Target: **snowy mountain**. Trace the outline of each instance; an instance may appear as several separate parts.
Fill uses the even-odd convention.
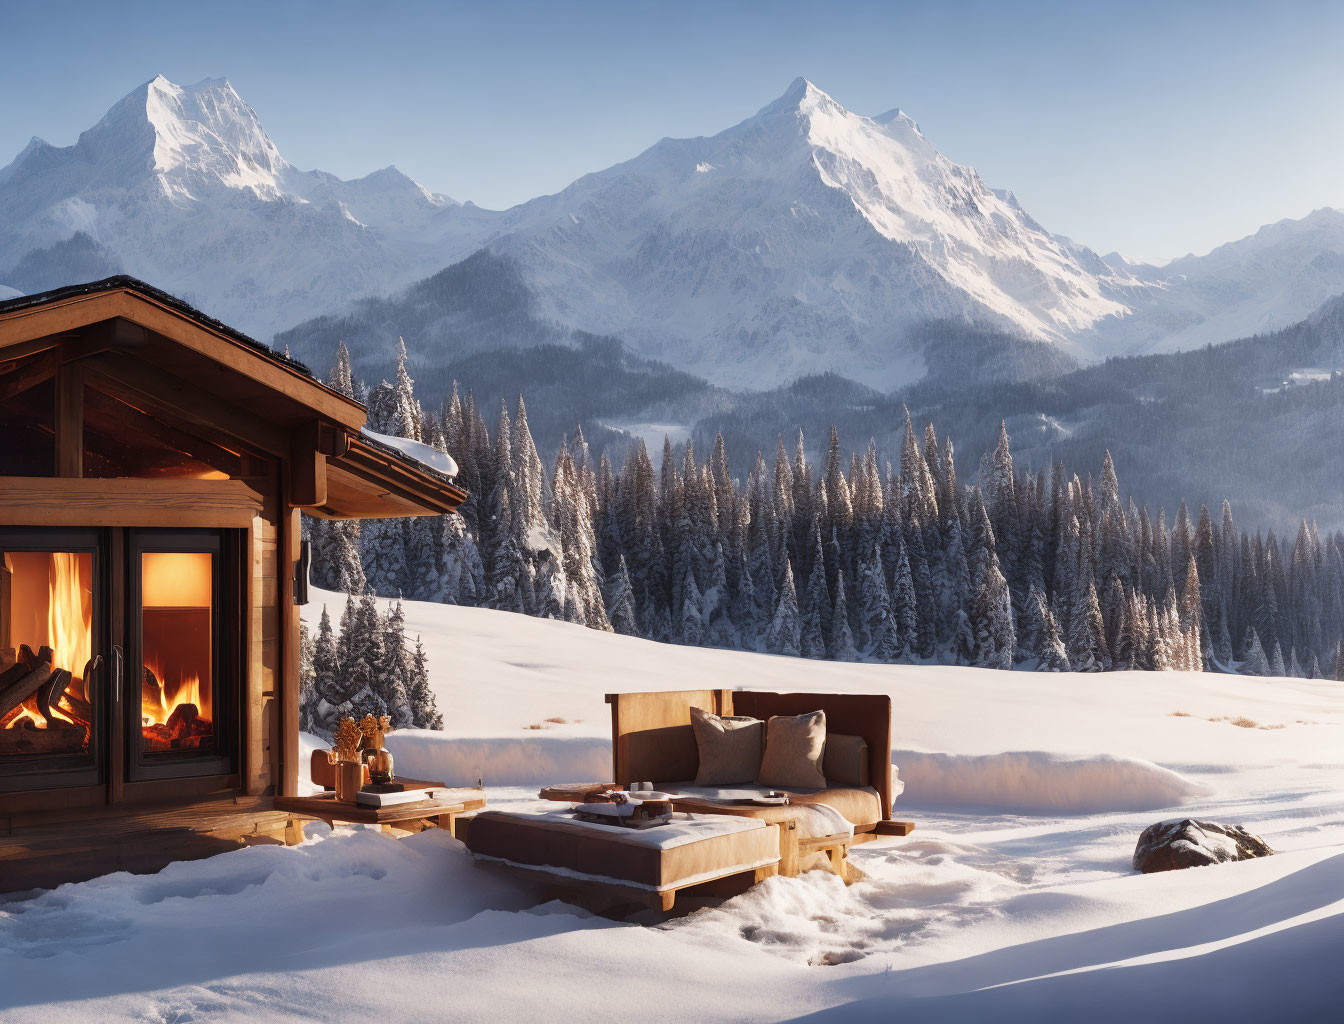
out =
[[[559,327],[618,337],[636,354],[662,360],[723,386],[769,388],[810,373],[834,371],[885,389],[917,380],[950,321],[1052,344],[1075,360],[1194,346],[1294,323],[1344,287],[1344,213],[1332,209],[1269,226],[1249,238],[1157,268],[1096,252],[1040,226],[1009,191],[989,188],[973,169],[944,158],[900,109],[870,118],[852,113],[803,78],[751,118],[712,137],[663,140],[632,160],[581,178],[559,193],[495,213],[430,192],[391,166],[350,182],[320,171],[300,171],[284,159],[253,111],[223,78],[181,87],[158,76],[120,101],[72,146],[59,148],[35,138],[0,175],[0,286],[29,291],[120,269],[145,278],[262,337],[311,317],[342,316],[356,298],[390,295],[487,247],[522,276],[536,318]],[[414,347],[453,346],[453,339],[425,338]]]
[[[588,331],[617,334],[637,350],[673,361],[726,385],[759,386],[830,368],[883,386],[909,380],[923,372],[914,337],[922,322],[950,318],[1015,328],[1031,337],[1062,341],[1100,319],[1127,311],[1109,293],[1137,282],[1045,232],[1008,193],[994,193],[974,172],[941,156],[899,109],[872,119],[851,113],[804,79],[797,79],[782,97],[745,121],[711,138],[662,141],[633,160],[580,179],[559,194],[534,200],[505,213],[491,247],[519,261],[550,316]]]
[[[1344,210],[1322,208],[1297,221],[1286,219],[1260,228],[1255,234],[1221,246],[1202,256],[1186,255],[1159,268],[1129,263],[1118,264],[1148,285],[1127,297],[1134,314],[1118,319],[1105,319],[1075,338],[1092,356],[1185,350],[1240,337],[1280,330],[1305,318],[1329,298],[1344,293]]]
[[[408,283],[442,266],[433,242],[449,223],[471,219],[472,209],[430,193],[392,167],[349,182],[320,171],[299,171],[282,157],[253,111],[224,79],[208,79],[185,89],[159,76],[125,96],[72,146],[59,149],[36,137],[0,175],[0,268],[0,282],[30,289],[70,282],[59,247],[82,235],[78,250],[101,249],[104,262],[192,300],[238,327],[264,336],[302,316],[325,311],[355,296]],[[24,275],[24,268],[43,267],[43,273]]]

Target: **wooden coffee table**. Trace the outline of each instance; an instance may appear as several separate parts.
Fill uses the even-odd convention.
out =
[[[480,809],[486,805],[484,790],[472,788],[451,788],[415,780],[400,780],[409,788],[435,789],[436,798],[378,808],[370,808],[337,801],[333,792],[311,796],[275,797],[274,808],[290,815],[285,828],[286,845],[294,845],[303,841],[302,818],[324,821],[333,828],[336,823],[380,825],[389,834],[393,826],[426,820],[456,836],[458,815]]]

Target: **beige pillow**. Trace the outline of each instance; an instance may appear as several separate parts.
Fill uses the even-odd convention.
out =
[[[724,785],[750,782],[756,778],[761,766],[764,726],[761,720],[742,716],[730,717],[718,716],[693,707],[689,710],[699,755],[699,763],[695,784],[702,786]]]
[[[862,736],[827,733],[823,763],[823,772],[828,783],[859,787],[869,786],[869,759],[867,742]]]
[[[826,744],[826,720],[824,710],[791,717],[771,716],[766,727],[766,744],[757,783],[763,786],[804,789],[820,789],[826,787],[826,779],[821,768]]]

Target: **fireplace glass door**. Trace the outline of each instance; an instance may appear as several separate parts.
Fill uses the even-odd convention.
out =
[[[219,531],[134,531],[131,544],[133,651],[126,680],[128,723],[132,733],[129,779],[146,779],[225,772],[228,746],[223,720],[228,698],[222,683],[220,632],[223,588],[221,578],[222,540]]]
[[[58,530],[17,530],[0,532],[0,790],[97,783],[103,688],[107,673],[100,655],[102,631],[100,534],[96,531]]]

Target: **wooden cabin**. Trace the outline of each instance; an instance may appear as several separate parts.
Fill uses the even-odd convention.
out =
[[[306,594],[306,554],[300,535],[300,513],[342,519],[449,514],[467,497],[451,478],[362,433],[366,408],[315,379],[304,367],[138,280],[115,278],[0,302],[0,893],[44,886],[121,869],[143,871],[266,838],[284,822],[270,800],[298,789],[299,596]]]

